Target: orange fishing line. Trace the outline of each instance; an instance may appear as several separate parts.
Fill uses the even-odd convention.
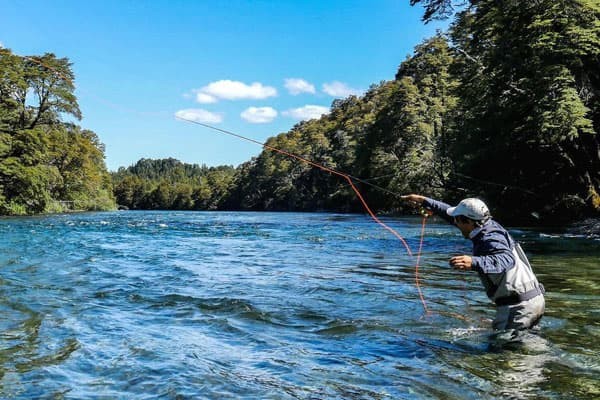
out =
[[[260,145],[267,149],[301,161],[329,173],[334,174],[343,178],[348,182],[360,201],[363,207],[374,221],[394,235],[404,246],[409,256],[414,256],[405,239],[399,233],[379,219],[370,208],[360,192],[354,184],[350,175],[325,166],[298,155],[238,134],[203,123],[182,117],[176,116],[180,120],[196,124],[229,135]],[[415,285],[426,314],[430,314],[420,286],[420,282],[418,276],[418,270],[422,249],[427,214],[423,218],[418,255],[416,256],[415,275]]]
[[[362,180],[355,178],[350,175],[325,166],[298,155],[238,134],[196,121],[177,116],[176,118],[187,122],[196,124],[211,129],[260,145],[270,150],[278,153],[298,160],[329,173],[342,177],[347,181],[361,203],[363,207],[374,221],[395,236],[404,246],[409,256],[414,256],[408,244],[405,240],[399,233],[379,219],[370,208],[360,192],[352,180],[352,178],[372,186],[376,186]],[[422,250],[426,220],[428,215],[424,215],[422,222],[421,232],[418,252],[416,256],[415,273],[415,285],[426,314],[430,314],[420,286],[419,273],[419,266]],[[74,82],[68,77],[41,61],[31,57],[24,56],[22,57],[44,67],[52,71],[57,75],[68,82],[75,87]],[[101,99],[105,104],[109,104],[112,107],[118,107],[107,101]],[[127,112],[137,112],[132,110],[124,110]],[[391,192],[384,189],[387,193]]]
[[[420,239],[419,246],[416,259],[415,268],[415,285],[418,291],[420,299],[422,303],[426,314],[429,315],[430,313],[428,309],[422,292],[420,287],[419,274],[419,265],[422,252],[422,248],[424,240],[424,235],[427,217],[430,215],[425,212],[422,219]]]

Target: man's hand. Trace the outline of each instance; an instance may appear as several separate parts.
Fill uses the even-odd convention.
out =
[[[411,194],[407,195],[401,196],[401,199],[406,201],[413,205],[414,206],[421,206],[423,202],[425,199],[425,197],[417,194]]]
[[[471,256],[465,255],[459,255],[461,256],[456,256],[451,258],[449,262],[449,263],[454,269],[465,270],[471,270],[472,268],[472,260]]]

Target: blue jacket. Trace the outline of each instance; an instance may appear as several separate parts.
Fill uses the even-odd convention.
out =
[[[493,220],[489,220],[482,226],[477,228],[471,232],[470,239],[473,245],[472,269],[477,271],[489,297],[491,298],[497,288],[488,274],[501,274],[511,269],[515,266],[515,259],[512,250],[514,242],[508,232],[499,224]],[[447,215],[446,211],[451,205],[428,198],[424,201],[423,206],[429,209],[450,223],[454,224],[453,218]]]

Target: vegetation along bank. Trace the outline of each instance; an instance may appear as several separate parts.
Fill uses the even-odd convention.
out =
[[[410,1],[425,6],[424,21],[452,16],[451,29],[424,41],[400,65],[393,80],[373,84],[364,95],[334,101],[329,115],[301,123],[267,141],[267,145],[288,151],[368,181],[396,193],[420,192],[453,203],[467,195],[482,197],[505,223],[534,224],[557,224],[600,215],[600,5],[594,0],[517,2],[471,1],[457,13],[451,13],[451,2],[440,0]],[[238,166],[211,167],[186,164],[173,159],[156,160],[142,159],[136,164],[109,174],[103,162],[104,150],[96,134],[71,123],[62,122],[61,116],[82,117],[73,92],[73,77],[68,60],[49,54],[37,57],[20,57],[0,48],[0,211],[4,214],[25,214],[73,209],[112,209],[117,203],[131,209],[246,210],[334,211],[363,212],[357,197],[344,180],[266,149],[254,158]],[[402,211],[399,197],[359,184],[372,209],[382,212]]]

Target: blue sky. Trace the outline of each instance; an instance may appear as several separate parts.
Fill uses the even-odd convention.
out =
[[[80,125],[97,133],[106,148],[106,162],[110,170],[133,164],[139,159],[173,157],[185,162],[212,165],[237,165],[260,153],[260,146],[214,132],[206,128],[176,119],[176,115],[206,123],[263,142],[269,137],[288,130],[301,120],[326,113],[334,99],[362,93],[373,83],[393,79],[398,66],[422,40],[445,28],[447,23],[422,24],[422,7],[410,7],[407,0],[355,1],[351,0],[257,1],[9,1],[2,3],[0,14],[0,44],[20,55],[39,55],[49,51],[71,60],[76,78],[76,93],[83,116]]]

